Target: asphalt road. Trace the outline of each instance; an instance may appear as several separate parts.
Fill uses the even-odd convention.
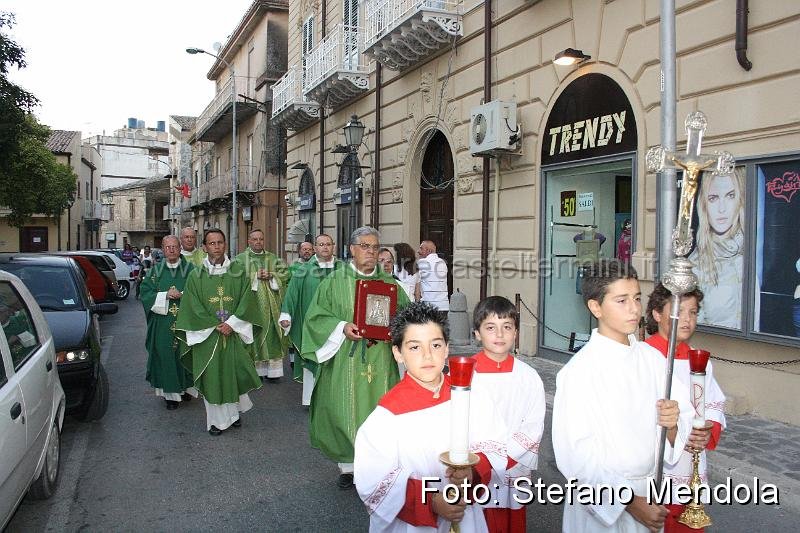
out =
[[[67,417],[63,433],[61,481],[54,498],[37,502],[26,498],[9,525],[8,532],[71,531],[290,531],[367,531],[368,515],[354,490],[342,491],[336,487],[337,467],[309,445],[307,430],[308,411],[300,405],[301,386],[285,377],[250,394],[256,407],[244,415],[242,428],[228,430],[220,437],[209,436],[205,429],[205,413],[202,401],[184,402],[178,410],[168,412],[144,379],[146,362],[144,317],[140,304],[132,298],[120,303],[119,313],[100,322],[105,339],[103,359],[110,379],[110,400],[108,414],[98,422],[82,423]],[[773,507],[715,507],[711,512],[719,531],[764,530],[791,527],[794,518]],[[560,531],[562,509],[556,505],[529,505],[528,510],[528,532]],[[564,483],[555,466],[550,438],[550,414],[549,409],[537,475],[546,483]]]

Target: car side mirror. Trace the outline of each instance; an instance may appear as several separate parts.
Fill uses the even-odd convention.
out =
[[[104,315],[115,314],[118,312],[118,308],[117,304],[111,303],[100,303],[92,305],[91,310],[92,314]]]

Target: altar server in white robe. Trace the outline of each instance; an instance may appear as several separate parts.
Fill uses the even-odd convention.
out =
[[[660,530],[668,513],[664,505],[648,501],[648,478],[655,478],[657,463],[656,459],[661,428],[668,428],[665,464],[674,464],[679,459],[691,430],[692,409],[688,397],[688,386],[678,378],[673,380],[671,400],[662,399],[666,366],[664,357],[646,343],[640,342],[632,335],[638,328],[642,312],[640,288],[635,270],[630,265],[614,260],[602,260],[586,270],[581,294],[598,323],[589,341],[557,375],[553,414],[553,444],[558,468],[567,479],[575,478],[578,484],[595,486],[606,484],[614,488],[614,495],[634,496],[629,503],[611,498],[608,492],[590,504],[573,503],[565,505],[562,528],[566,532],[656,532]]]
[[[665,523],[664,533],[702,533],[703,530],[692,529],[677,521],[686,506],[680,502],[677,493],[679,486],[689,484],[693,470],[691,448],[702,450],[699,457],[699,475],[702,483],[708,483],[706,449],[711,450],[716,448],[726,424],[724,412],[725,396],[713,375],[713,364],[709,361],[706,370],[704,402],[706,423],[704,428],[692,428],[688,444],[677,464],[664,466],[664,477],[672,482],[671,500],[667,507],[670,513]],[[674,374],[687,382],[690,380],[689,351],[691,347],[688,343],[695,331],[704,295],[699,288],[681,296],[678,327],[676,338],[677,343],[674,366]],[[666,356],[668,351],[668,339],[671,328],[671,292],[659,282],[649,297],[646,316],[646,330],[651,335],[645,342]],[[704,503],[709,503],[707,494],[703,493]]]
[[[501,432],[494,435],[483,435],[486,425],[478,429],[478,440],[471,449],[480,455],[484,454],[493,466],[490,483],[491,499],[482,506],[490,533],[506,533],[526,531],[526,509],[514,496],[518,492],[514,487],[515,480],[522,478],[530,479],[538,464],[539,448],[544,426],[546,403],[542,380],[534,369],[511,355],[519,325],[519,315],[513,303],[501,296],[491,296],[478,303],[473,311],[473,324],[476,338],[482,345],[482,351],[475,355],[476,364],[472,382],[471,404],[488,403],[493,405]],[[519,494],[519,498],[525,498],[527,494]]]
[[[418,302],[405,307],[392,321],[393,353],[397,361],[405,363],[406,373],[403,379],[386,394],[359,429],[355,441],[354,479],[357,490],[370,514],[370,532],[448,532],[452,522],[458,522],[461,533],[486,532],[487,528],[481,508],[475,505],[465,505],[463,500],[455,504],[446,503],[439,492],[423,494],[423,478],[438,478],[424,484],[429,489],[441,489],[446,482],[459,483],[466,478],[473,483],[489,481],[478,472],[488,473],[490,466],[484,461],[474,468],[450,469],[439,461],[440,454],[449,449],[450,423],[450,378],[442,373],[448,353],[448,328],[437,309],[428,303]],[[470,408],[470,434],[479,425],[492,423],[491,406],[472,404]]]

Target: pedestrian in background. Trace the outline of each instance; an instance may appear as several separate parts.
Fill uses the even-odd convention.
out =
[[[418,250],[418,264],[420,284],[421,300],[430,303],[435,306],[446,320],[449,309],[449,303],[447,279],[448,267],[445,261],[438,256],[436,246],[431,240],[425,240],[420,243]]]

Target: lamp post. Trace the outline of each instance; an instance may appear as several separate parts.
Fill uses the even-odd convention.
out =
[[[230,69],[232,101],[232,163],[232,213],[231,213],[233,224],[230,232],[229,249],[229,257],[234,258],[238,245],[238,216],[237,201],[238,179],[238,156],[237,133],[236,110],[236,96],[235,73],[233,65],[218,55],[199,48],[187,48],[186,52],[190,54],[206,54],[215,58],[225,64]]]
[[[345,139],[349,154],[356,154],[361,143],[365,129],[364,124],[358,120],[358,116],[354,114],[348,123],[343,128]],[[351,206],[350,215],[350,235],[356,228],[356,199],[357,181],[355,177],[355,173],[351,171],[351,193],[350,202]]]

